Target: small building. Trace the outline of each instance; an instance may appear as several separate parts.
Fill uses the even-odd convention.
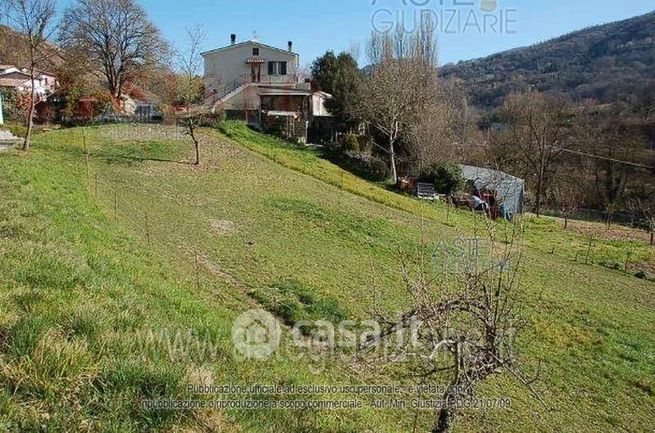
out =
[[[469,192],[487,203],[492,217],[497,217],[502,215],[502,208],[507,213],[511,215],[522,214],[524,209],[525,187],[525,182],[524,180],[497,170],[465,165],[461,165],[462,173],[471,190]]]

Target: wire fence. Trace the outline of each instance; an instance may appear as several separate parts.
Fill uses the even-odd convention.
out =
[[[113,176],[110,181],[91,163],[91,159],[106,158],[121,158],[143,160],[154,160],[144,153],[123,155],[113,153],[91,152],[86,133],[83,138],[87,185],[94,198],[105,205],[111,218],[126,223],[133,232],[139,234],[148,247],[166,242],[175,237],[169,235],[177,229],[169,222],[161,218],[154,218],[147,205],[152,196],[142,185],[138,187],[119,182]],[[655,271],[655,264],[651,263],[652,257],[646,262],[631,249],[608,249],[606,241],[599,236],[579,236],[567,244],[555,243],[550,246],[542,246],[544,252],[576,263],[601,266],[623,272],[637,272],[645,268],[651,272]],[[182,128],[173,126],[120,124],[100,129],[100,139],[111,143],[165,141],[173,148],[173,154],[192,154],[192,146]],[[201,268],[206,264],[201,252],[188,247],[180,258],[195,269],[195,284],[199,287],[207,282],[201,276]],[[137,208],[129,203],[143,202],[145,207]],[[132,195],[132,200],[125,199],[125,195]],[[169,236],[158,236],[166,232]],[[643,243],[647,243],[645,233]],[[180,245],[168,245],[178,248]],[[134,200],[135,196],[143,199]]]

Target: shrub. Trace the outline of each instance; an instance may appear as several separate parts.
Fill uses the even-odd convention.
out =
[[[360,150],[360,144],[357,135],[356,135],[352,133],[348,133],[344,141],[344,150],[351,151],[359,152]]]
[[[646,271],[642,270],[639,270],[635,275],[635,277],[641,279],[645,280],[649,279],[649,275]]]
[[[2,124],[2,129],[4,129],[8,130],[15,136],[21,138],[25,137],[27,130],[26,126],[20,124],[14,123],[7,123],[3,125]]]
[[[391,176],[391,171],[387,163],[381,159],[373,157],[367,160],[366,166],[366,170],[368,174],[368,179],[375,181],[383,181],[388,180]]]
[[[443,194],[452,195],[463,188],[465,184],[461,168],[455,164],[447,162],[441,162],[431,166],[422,172],[420,179],[423,182],[433,183],[437,192]]]

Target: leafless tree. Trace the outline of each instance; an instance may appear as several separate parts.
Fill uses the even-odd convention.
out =
[[[193,29],[187,29],[187,33],[188,43],[185,51],[178,54],[178,65],[180,72],[177,82],[177,95],[178,99],[184,106],[184,113],[180,119],[185,128],[187,133],[194,143],[195,155],[195,159],[194,164],[200,165],[200,140],[197,130],[201,123],[203,114],[207,111],[201,106],[194,106],[203,101],[204,93],[204,87],[202,79],[200,76],[201,66],[201,57],[200,55],[205,35],[200,26]]]
[[[655,201],[652,197],[649,199],[637,198],[633,199],[628,202],[628,207],[634,214],[640,218],[642,225],[650,235],[650,244],[651,246],[655,245]]]
[[[533,179],[535,202],[535,212],[539,217],[549,187],[553,179],[558,161],[570,143],[569,136],[569,124],[570,116],[568,103],[564,98],[551,95],[546,95],[536,91],[530,91],[522,94],[515,94],[508,96],[501,111],[501,116],[507,127],[507,131],[496,135],[495,139],[505,141],[501,147],[509,149],[525,169],[528,178]]]
[[[385,145],[374,144],[387,153],[390,161],[390,166],[394,180],[398,180],[396,144],[418,120],[428,104],[434,101],[437,87],[436,46],[432,25],[428,22],[424,22],[415,34],[409,34],[401,29],[392,34],[373,34],[368,44],[367,51],[371,65],[371,70],[363,85],[363,96],[358,102],[355,111],[375,129],[386,137]]]
[[[48,41],[55,30],[56,0],[11,0],[8,4],[7,16],[12,26],[27,38],[27,58],[29,62],[28,68],[30,76],[30,87],[29,108],[27,118],[27,131],[23,143],[22,150],[27,151],[30,146],[34,120],[35,108],[37,102],[36,87],[36,80],[41,72],[37,69],[55,52],[54,47],[48,45]]]
[[[134,0],[76,0],[74,4],[65,11],[59,41],[64,48],[82,49],[87,53],[89,60],[98,64],[106,80],[110,93],[121,103],[123,87],[127,81],[139,75],[142,70],[157,62],[167,50],[167,46],[155,25],[151,22],[144,9]]]
[[[432,433],[451,432],[461,403],[475,399],[477,387],[491,376],[507,371],[529,389],[536,378],[528,379],[520,370],[515,341],[519,331],[526,325],[522,316],[523,294],[521,286],[521,230],[516,226],[506,239],[497,240],[491,229],[489,239],[459,239],[456,244],[443,247],[447,253],[442,262],[430,265],[423,252],[413,256],[400,252],[402,273],[404,285],[410,296],[411,306],[398,316],[390,317],[377,309],[377,318],[383,325],[381,337],[370,340],[363,347],[368,361],[377,371],[390,369],[397,374],[407,374],[422,384],[447,385],[443,394],[437,396],[441,404],[437,414]],[[370,355],[382,347],[396,347],[393,352],[382,352],[384,357]]]
[[[560,215],[564,220],[564,229],[567,229],[570,217],[581,207],[584,196],[581,185],[582,180],[568,177],[559,178],[551,190],[551,195],[553,203]]]
[[[422,173],[425,168],[442,161],[460,161],[464,149],[469,140],[475,140],[475,128],[470,115],[466,99],[454,83],[439,81],[432,103],[426,104],[416,121],[409,126],[408,141],[411,147],[411,159],[416,167],[417,173]]]

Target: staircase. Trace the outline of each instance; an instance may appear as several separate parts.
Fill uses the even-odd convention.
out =
[[[215,111],[217,106],[218,107],[222,105],[241,92],[246,88],[251,86],[256,83],[235,83],[234,86],[230,86],[225,89],[223,93],[217,95],[213,95],[208,98],[207,103],[212,107],[212,111]]]

